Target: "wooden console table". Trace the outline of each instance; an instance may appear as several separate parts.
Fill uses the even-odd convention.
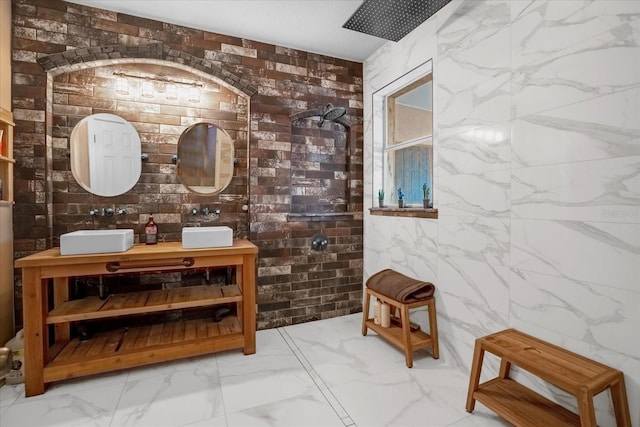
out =
[[[515,330],[509,329],[476,340],[466,406],[467,412],[472,412],[477,400],[511,423],[517,426],[572,426],[593,427],[597,426],[593,400],[593,396],[607,389],[610,390],[618,426],[631,427],[631,422],[623,373],[617,370]],[[509,372],[512,364],[517,366],[577,397],[579,409],[579,415],[538,394],[509,378]],[[498,377],[479,385],[485,350],[501,358],[500,372]]]
[[[102,254],[61,256],[58,247],[17,260],[16,267],[22,267],[25,353],[25,395],[30,396],[44,393],[47,384],[55,381],[230,349],[243,349],[245,355],[255,353],[256,310],[255,283],[255,258],[258,248],[247,240],[235,240],[232,247],[200,249],[183,249],[180,242],[160,243],[156,245],[136,245],[126,252]],[[98,296],[69,301],[69,277],[102,276],[133,273],[181,271],[225,266],[236,268],[236,283],[228,286],[209,285],[115,294],[102,301]],[[82,342],[70,337],[70,326],[73,322],[94,319],[103,319],[191,308],[208,307],[235,302],[236,312],[216,324],[211,318],[125,328],[96,334],[89,340]],[[54,342],[49,342],[50,331],[55,337]],[[49,302],[50,290],[54,300]]]

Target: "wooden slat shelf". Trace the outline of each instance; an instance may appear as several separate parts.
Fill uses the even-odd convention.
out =
[[[377,333],[379,335],[398,347],[404,350],[404,340],[402,327],[392,323],[390,327],[386,328],[374,323],[373,319],[368,319],[366,322],[366,326]],[[432,343],[432,339],[430,335],[420,330],[411,331],[410,337],[413,350],[430,347]]]
[[[145,291],[110,295],[107,299],[102,300],[97,297],[89,297],[82,299],[67,301],[53,309],[47,316],[47,323],[51,324],[105,318],[119,316],[158,312],[163,311],[208,306],[242,301],[241,289],[236,285],[221,286],[211,285],[203,285],[171,289]]]
[[[137,366],[183,357],[209,353],[213,350],[228,348],[242,348],[244,340],[241,322],[237,316],[229,316],[216,323],[209,319],[200,319],[127,328],[95,334],[91,339],[81,342],[77,339],[73,339],[66,343],[62,349],[44,368],[44,380],[49,382],[124,368],[133,364]]]
[[[478,390],[474,394],[474,398],[496,413],[500,414],[503,418],[517,426],[526,427],[553,426],[553,427],[576,426],[581,426],[580,416],[572,412],[510,379],[503,379],[496,378],[480,385]]]

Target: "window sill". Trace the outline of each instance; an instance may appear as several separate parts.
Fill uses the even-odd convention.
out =
[[[421,207],[408,207],[404,208],[390,207],[385,207],[383,208],[370,208],[369,211],[371,215],[387,216],[406,217],[421,218],[438,219],[438,210],[435,208],[430,208],[426,209]]]

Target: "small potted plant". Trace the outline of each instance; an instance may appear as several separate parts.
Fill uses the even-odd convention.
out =
[[[383,189],[379,189],[378,194],[378,203],[380,208],[383,208],[384,206],[384,191]]]
[[[404,208],[404,194],[402,191],[401,187],[397,189],[398,201],[398,207],[400,208]]]
[[[430,198],[430,189],[427,184],[428,183],[424,183],[423,186],[423,208],[431,208],[432,206]]]

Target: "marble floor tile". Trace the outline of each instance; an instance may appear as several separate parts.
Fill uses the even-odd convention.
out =
[[[469,377],[457,368],[447,365],[443,358],[435,361],[426,350],[414,353],[414,369],[406,368],[403,353],[370,331],[366,337],[361,334],[362,313],[257,332],[257,354],[246,356],[240,351],[231,351],[57,383],[43,395],[25,398],[23,385],[0,387],[0,427],[97,426],[113,427],[130,426],[176,427],[307,426],[367,427],[380,425],[445,427],[450,426],[505,426],[497,417],[479,404],[472,415],[464,410]]]

